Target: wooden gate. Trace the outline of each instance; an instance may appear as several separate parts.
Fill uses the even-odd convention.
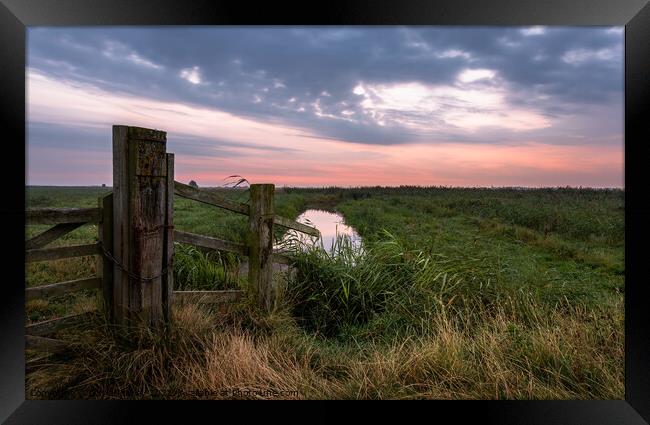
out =
[[[199,189],[174,181],[174,154],[166,152],[166,132],[136,127],[113,126],[113,192],[99,199],[98,208],[30,209],[26,210],[26,224],[55,224],[52,228],[26,241],[26,262],[51,260],[88,255],[98,255],[97,276],[76,280],[26,288],[26,299],[58,295],[70,291],[101,288],[104,310],[109,320],[116,324],[158,327],[171,319],[172,302],[237,302],[244,294],[240,290],[210,291],[173,291],[173,264],[174,242],[190,244],[207,249],[233,252],[249,257],[248,293],[265,311],[273,311],[277,306],[279,294],[272,275],[272,264],[276,262],[290,264],[291,258],[273,251],[273,228],[278,225],[314,236],[320,235],[318,230],[274,213],[274,184],[250,184],[251,205],[231,200],[209,191]],[[241,244],[206,236],[175,230],[173,224],[173,201],[175,195],[207,204],[249,217],[246,244]],[[55,350],[61,348],[60,342],[42,336],[67,326],[82,322],[95,311],[27,325],[27,347]],[[98,242],[85,245],[45,248],[50,243],[86,223],[97,223]]]

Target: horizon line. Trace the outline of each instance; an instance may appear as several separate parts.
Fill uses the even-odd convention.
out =
[[[379,185],[369,186],[338,186],[334,185],[326,186],[287,186],[289,185],[276,186],[276,188],[303,189],[353,189],[376,188],[417,188],[428,189],[432,188],[447,189],[526,189],[530,190],[541,189],[553,189],[614,190],[625,190],[624,186],[573,186],[569,185],[563,186],[456,186],[434,185],[406,185],[388,186]],[[44,185],[34,184],[32,185],[25,185],[26,188],[35,187],[80,188],[111,188],[114,186],[102,185]],[[249,186],[232,187],[222,186],[199,186],[199,189],[203,188],[208,189],[232,189],[239,190],[248,188]]]

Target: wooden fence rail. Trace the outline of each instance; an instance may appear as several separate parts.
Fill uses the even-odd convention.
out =
[[[98,277],[92,277],[90,278],[86,278],[62,282],[57,283],[33,286],[26,289],[26,300],[31,300],[37,298],[41,298],[49,296],[55,296],[65,294],[63,293],[87,289],[93,289],[100,288],[102,279]]]
[[[248,248],[246,245],[232,242],[212,237],[205,236],[192,233],[175,230],[174,233],[174,241],[176,242],[188,244],[204,248],[215,250],[231,252],[237,253],[244,256],[248,256]]]
[[[236,253],[245,256],[249,256],[249,249],[247,245],[232,242],[212,237],[186,232],[175,230],[174,233],[174,241],[180,243],[191,245],[210,250],[224,251]],[[273,252],[272,257],[273,262],[284,264],[291,264],[291,258],[283,253]]]
[[[30,349],[52,354],[57,353],[64,351],[68,348],[68,344],[65,342],[60,340],[49,338],[33,335],[26,335],[25,341],[25,345],[26,349]]]
[[[246,204],[234,201],[211,192],[204,190],[195,188],[177,181],[174,181],[174,194],[185,198],[190,199],[241,214],[248,215],[250,207]]]
[[[217,291],[173,291],[173,298],[175,303],[207,303],[211,304],[230,303],[238,301],[243,297],[245,291],[239,290],[221,290]]]
[[[320,237],[320,231],[315,228],[281,216],[275,215],[274,218],[274,223],[283,227],[299,231],[300,232],[308,234],[315,237]]]
[[[245,215],[250,215],[250,206],[246,204],[230,200],[217,194],[202,189],[198,189],[184,184],[174,180],[174,193],[179,196],[238,213]],[[299,231],[316,237],[320,237],[320,232],[315,228],[282,216],[274,215],[273,219],[274,223],[283,227]]]
[[[43,321],[26,326],[26,334],[39,336],[48,334],[72,326],[83,324],[92,318],[92,316],[97,313],[93,311],[70,315],[59,318]]]
[[[99,208],[42,208],[38,209],[26,209],[26,224],[49,224],[72,223],[96,223],[100,222],[100,212]]]
[[[86,223],[81,222],[79,223],[61,223],[32,238],[25,243],[25,250],[41,248],[81,226]]]
[[[48,261],[83,256],[96,255],[101,253],[101,243],[94,243],[92,244],[88,244],[67,246],[52,248],[47,248],[26,250],[26,262]]]

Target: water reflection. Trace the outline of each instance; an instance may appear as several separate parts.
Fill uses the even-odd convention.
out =
[[[338,235],[346,237],[354,247],[358,248],[361,244],[361,238],[353,228],[344,223],[344,217],[339,214],[321,210],[309,209],[302,213],[297,219],[298,222],[305,223],[318,229],[321,233],[321,239],[318,240],[302,233],[291,230],[286,233],[282,242],[276,247],[282,249],[282,245],[286,246],[288,241],[298,239],[304,243],[309,244],[317,244],[330,253]]]

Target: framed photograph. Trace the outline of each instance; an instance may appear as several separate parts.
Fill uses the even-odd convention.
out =
[[[352,2],[296,8],[283,5],[252,6],[227,2],[2,1],[0,8],[3,123],[7,132],[3,217],[7,220],[7,280],[3,323],[2,419],[10,423],[138,422],[214,412],[214,403],[180,410],[173,404],[181,400],[425,400],[461,420],[479,419],[501,424],[641,424],[649,422],[648,309],[644,307],[643,242],[648,235],[642,183],[650,42],[650,8],[641,1],[572,3],[442,2]],[[168,402],[128,404],[126,400],[155,400]]]

